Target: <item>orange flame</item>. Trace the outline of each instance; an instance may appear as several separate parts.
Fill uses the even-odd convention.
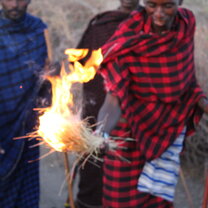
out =
[[[70,107],[73,106],[73,96],[71,92],[70,92],[72,84],[76,82],[81,82],[79,83],[87,82],[94,78],[97,70],[103,59],[103,57],[100,49],[93,51],[91,56],[88,60],[84,66],[78,61],[84,57],[88,54],[88,49],[66,49],[65,53],[68,57],[69,64],[67,70],[63,64],[60,77],[46,77],[51,82],[52,86],[52,103],[51,107],[47,108],[42,116],[39,117],[39,124],[38,135],[42,137],[47,144],[57,151],[65,151],[71,148],[73,151],[73,146],[75,143],[77,144],[79,138],[74,138],[77,140],[71,142],[66,145],[64,138],[65,136],[79,127],[81,121],[78,114],[77,116],[72,112]],[[70,71],[67,73],[66,71]],[[79,129],[76,130],[79,131]]]

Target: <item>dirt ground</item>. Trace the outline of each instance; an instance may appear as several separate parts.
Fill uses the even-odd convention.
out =
[[[63,155],[58,153],[55,153],[41,160],[41,195],[40,208],[63,208],[65,201],[67,197],[67,184],[65,180],[65,175]],[[203,172],[199,172],[198,168],[194,167],[185,170],[184,172],[186,183],[190,192],[193,202],[194,206],[192,207],[190,205],[189,199],[186,194],[184,186],[180,178],[177,186],[174,203],[176,208],[200,208],[202,203],[204,184],[204,179]],[[76,196],[77,188],[77,184],[78,178],[77,178],[75,183],[74,192],[75,198]],[[42,149],[43,153],[46,151]]]

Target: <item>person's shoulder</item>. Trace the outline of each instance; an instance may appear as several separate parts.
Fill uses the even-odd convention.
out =
[[[26,21],[30,23],[31,24],[41,27],[45,28],[48,26],[46,24],[41,18],[28,13],[26,15]]]
[[[139,21],[141,18],[142,17],[146,16],[146,11],[143,6],[139,5],[136,10],[134,10],[130,13],[129,18],[130,19],[134,19],[135,21]]]
[[[193,12],[189,9],[180,7],[178,10],[179,18],[182,19],[183,23],[184,21],[185,23],[189,28],[190,30],[195,28],[196,22],[195,16]]]
[[[113,14],[118,14],[122,13],[118,10],[109,10],[107,11],[106,11],[99,13],[96,15],[94,16],[97,18],[101,18],[106,16],[115,15]]]
[[[118,10],[109,10],[107,11],[106,11],[99,13],[92,18],[90,22],[93,24],[99,23],[98,24],[101,22],[102,24],[103,20],[105,22],[113,21],[119,19],[126,18],[129,14],[122,12]]]
[[[182,18],[190,20],[191,19],[195,19],[195,15],[194,15],[193,11],[189,10],[191,9],[185,8],[180,7],[178,10],[179,14]]]

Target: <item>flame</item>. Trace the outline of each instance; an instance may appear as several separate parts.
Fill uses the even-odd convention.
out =
[[[52,83],[52,105],[48,108],[46,108],[43,115],[39,117],[39,128],[37,132],[39,136],[41,136],[47,144],[57,151],[65,151],[74,150],[81,151],[81,147],[79,145],[83,142],[81,137],[83,128],[83,124],[78,114],[74,114],[72,111],[73,103],[73,96],[70,91],[73,83],[77,82],[82,83],[87,82],[94,78],[97,70],[103,59],[103,57],[100,49],[93,51],[90,57],[87,62],[83,65],[78,61],[85,57],[88,53],[88,49],[66,49],[64,54],[68,55],[67,69],[63,63],[60,76],[48,77],[46,78]],[[66,142],[66,137],[67,139],[67,145]]]

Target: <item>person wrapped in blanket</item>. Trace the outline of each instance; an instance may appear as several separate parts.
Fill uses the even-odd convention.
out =
[[[36,124],[36,118],[37,114],[33,109],[36,103],[36,99],[39,93],[41,84],[40,77],[44,67],[47,56],[47,49],[44,34],[46,26],[40,19],[27,13],[27,8],[31,0],[1,0],[2,9],[0,12],[0,97],[0,184],[0,208],[39,208],[39,165],[38,161],[39,155],[39,147],[29,148],[36,144],[35,139],[31,140],[25,139],[14,140],[15,137],[24,136],[29,132],[33,131]]]
[[[120,23],[128,18],[131,12],[136,9],[139,3],[139,0],[121,0],[118,9],[114,10],[106,11],[98,14],[91,19],[81,39],[78,44],[77,48],[88,48],[90,51],[89,56],[91,51],[100,48],[113,34]],[[91,158],[86,163],[83,168],[79,168],[79,180],[78,191],[76,199],[76,207],[80,208],[91,207],[102,207],[102,175],[103,177],[102,162],[99,160],[95,160]],[[96,74],[95,78],[89,82],[84,84],[83,85],[84,104],[82,117],[83,119],[87,118],[89,123],[94,130],[95,126],[98,112],[103,103],[106,94],[104,89],[102,76],[100,74]],[[102,158],[101,153],[98,157]],[[83,62],[87,61],[84,58]]]
[[[106,56],[99,70],[104,79],[107,95],[98,115],[98,123],[103,122],[96,130],[105,135],[110,134],[111,139],[116,139],[119,148],[113,151],[107,151],[104,159],[103,198],[103,208],[173,208],[174,192],[178,177],[180,164],[179,155],[183,147],[184,138],[194,132],[194,126],[198,124],[203,112],[208,113],[208,104],[207,99],[197,82],[195,75],[194,60],[194,45],[195,17],[189,9],[179,8],[179,0],[144,0],[144,6],[132,13],[130,18],[122,23],[108,42],[102,47],[103,55]]]

